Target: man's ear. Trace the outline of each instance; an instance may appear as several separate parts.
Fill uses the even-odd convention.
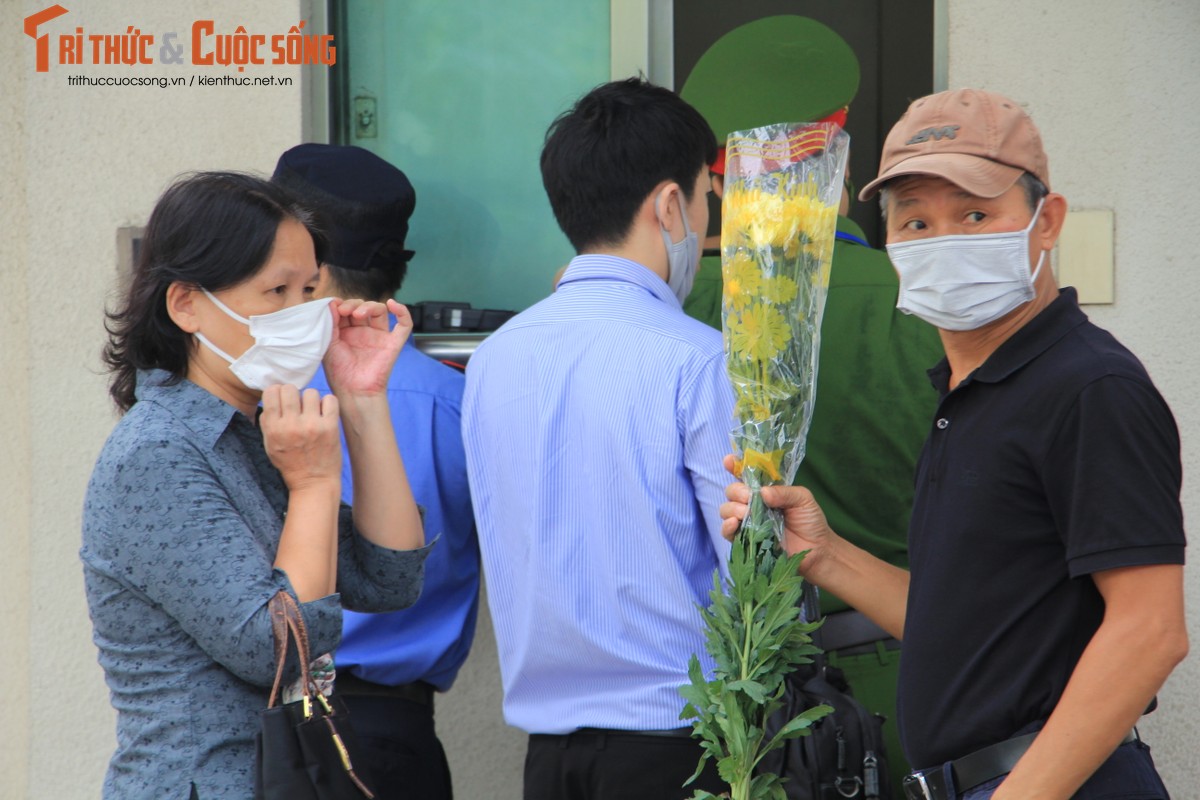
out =
[[[195,301],[196,294],[200,291],[196,286],[178,281],[174,281],[168,287],[166,295],[166,303],[168,314],[177,327],[186,333],[193,334],[199,330],[199,321],[196,314]]]
[[[1044,199],[1039,219],[1031,235],[1038,243],[1040,249],[1049,251],[1053,248],[1061,232],[1068,209],[1067,201],[1063,195],[1055,193],[1050,193]]]
[[[680,211],[683,206],[683,198],[680,186],[672,181],[662,181],[648,196],[645,204],[652,218],[659,224],[669,230],[673,230],[680,216]]]
[[[712,191],[718,199],[723,199],[724,191],[724,174],[713,173],[710,175]]]

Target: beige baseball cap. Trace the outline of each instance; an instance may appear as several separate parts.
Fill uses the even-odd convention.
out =
[[[903,175],[932,175],[946,179],[976,196],[990,198],[998,196],[1008,190],[1025,171],[1031,173],[1049,189],[1048,162],[1039,133],[1029,116],[1015,101],[1001,95],[977,89],[959,89],[930,95],[914,101],[889,133],[884,144],[878,176],[859,192],[859,200],[869,200],[885,182]]]

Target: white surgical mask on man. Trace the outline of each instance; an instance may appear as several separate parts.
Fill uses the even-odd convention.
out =
[[[1040,201],[1029,224],[1024,230],[989,234],[948,235],[887,245],[887,252],[898,273],[900,286],[897,306],[903,313],[915,315],[938,328],[951,331],[973,330],[993,322],[1035,297],[1034,285],[1045,259],[1045,251],[1041,251],[1036,267],[1031,274],[1028,253],[1030,233],[1040,214]]]
[[[659,206],[660,194],[655,203],[655,210],[660,223],[660,231],[667,250],[668,262],[668,274],[667,283],[681,304],[691,292],[700,255],[698,235],[690,229],[681,194],[679,198],[680,210],[685,234],[683,239],[676,244],[671,241],[670,233],[662,222]]]
[[[305,302],[272,313],[245,318],[234,312],[207,290],[202,291],[228,316],[248,326],[255,343],[239,357],[234,359],[209,341],[203,334],[196,332],[195,337],[214,353],[230,363],[230,369],[247,388],[259,391],[276,384],[290,384],[302,389],[311,381],[332,340],[333,319],[329,309],[332,298]]]

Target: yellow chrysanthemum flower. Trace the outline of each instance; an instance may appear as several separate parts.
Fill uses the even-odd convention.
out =
[[[734,320],[727,320],[730,329],[729,346],[733,353],[748,359],[758,361],[766,361],[776,356],[787,344],[791,336],[791,332],[785,316],[777,309],[771,306],[756,303],[751,305]]]
[[[784,255],[787,260],[795,260],[800,253],[802,242],[800,236],[795,236],[787,242],[784,248]]]
[[[789,277],[782,275],[763,280],[761,292],[762,298],[768,302],[778,304],[787,304],[795,300],[798,290],[798,284]]]
[[[745,251],[739,251],[730,259],[723,261],[724,302],[728,308],[739,311],[744,308],[758,296],[762,278],[759,266]]]
[[[812,187],[803,184],[789,192],[784,201],[784,213],[796,221],[799,228],[809,241],[819,237],[825,238],[824,231],[829,227],[831,220],[836,214],[836,208],[821,201]]]
[[[772,402],[777,399],[773,393],[765,391],[758,381],[748,376],[740,376],[730,373],[736,398],[735,411],[739,419],[745,421],[749,420],[759,424],[770,423],[775,417],[778,411],[772,409]]]
[[[826,257],[814,268],[809,271],[810,283],[814,288],[821,289],[828,287],[831,269],[831,259]]]
[[[799,221],[787,213],[784,196],[760,191],[748,209],[753,211],[753,217],[747,228],[751,246],[757,248],[785,248],[798,235]]]
[[[748,209],[750,193],[743,184],[736,184],[728,187],[722,203],[722,240],[725,245],[737,244],[739,239],[745,235],[745,230],[752,218],[752,210]]]
[[[795,248],[794,242],[801,228],[801,219],[788,211],[786,195],[743,186],[731,187],[723,202],[722,211],[722,235],[724,243],[735,244],[743,241],[753,248]]]
[[[735,412],[740,420],[751,420],[758,423],[766,422],[772,418],[773,414],[769,406],[752,398],[747,396],[740,399],[736,405]]]

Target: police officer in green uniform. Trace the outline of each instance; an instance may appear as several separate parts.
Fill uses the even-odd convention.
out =
[[[885,252],[870,247],[858,225],[845,216],[851,196],[847,191],[838,221],[829,288],[822,325],[816,401],[806,451],[794,482],[810,489],[826,513],[830,526],[852,542],[894,565],[907,567],[907,535],[915,466],[937,398],[925,374],[944,354],[935,328],[896,310],[898,278]],[[757,20],[727,33],[708,50],[688,77],[680,94],[704,115],[722,143],[730,132],[778,122],[818,121],[833,117],[849,105],[859,85],[859,66],[853,51],[833,30],[811,19],[787,15]],[[824,593],[821,599],[826,620],[821,636],[831,664],[842,670],[857,700],[893,722],[883,725],[893,785],[897,788],[908,771],[894,722],[900,644],[837,597]],[[719,252],[705,256],[684,309],[693,316],[720,329],[722,287]]]

